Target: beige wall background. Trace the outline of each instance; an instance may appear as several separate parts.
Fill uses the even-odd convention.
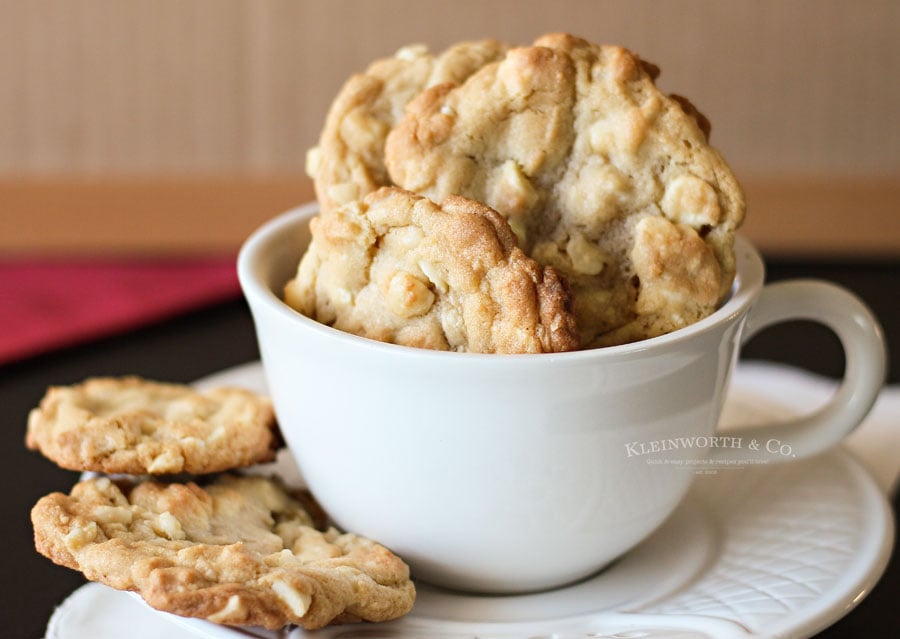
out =
[[[661,87],[690,97],[713,122],[712,140],[744,180],[750,199],[747,232],[773,251],[850,251],[900,255],[900,80],[900,1],[768,0],[601,1],[597,0],[256,0],[0,0],[0,248],[7,250],[130,248],[221,248],[235,245],[247,230],[279,209],[311,196],[303,170],[305,151],[316,139],[330,101],[347,75],[413,41],[438,51],[454,41],[490,37],[525,44],[544,32],[563,30],[597,41],[626,45],[662,68]],[[164,228],[136,238],[116,226],[130,195],[144,201],[142,214]],[[115,210],[105,210],[104,188],[118,188]],[[74,218],[81,221],[77,231],[55,235],[46,226],[68,227]],[[166,226],[181,219],[183,236],[174,243]],[[207,235],[209,219],[221,222],[213,240]],[[225,183],[233,188],[228,198],[216,195]]]

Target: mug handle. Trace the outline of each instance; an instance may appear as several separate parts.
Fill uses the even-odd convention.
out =
[[[876,400],[885,379],[886,350],[882,329],[869,308],[856,296],[842,287],[820,280],[792,280],[766,285],[749,312],[740,341],[741,346],[765,327],[788,320],[811,320],[829,327],[840,340],[845,356],[845,371],[838,390],[828,402],[810,415],[759,427],[749,427],[726,431],[729,437],[739,437],[746,442],[776,442],[790,446],[791,455],[773,454],[762,444],[755,450],[745,444],[739,449],[715,448],[713,457],[746,459],[789,460],[813,456],[835,445],[863,421]]]

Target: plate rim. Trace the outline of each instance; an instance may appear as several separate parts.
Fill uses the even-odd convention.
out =
[[[862,495],[865,501],[862,540],[853,549],[853,575],[849,580],[843,575],[836,577],[829,588],[799,610],[788,611],[765,627],[754,630],[747,628],[735,635],[755,638],[772,637],[810,637],[828,627],[850,612],[869,595],[883,575],[893,553],[895,525],[892,508],[886,495],[865,464],[842,444],[819,456],[819,461],[831,457],[841,461],[843,480],[854,483],[854,495]],[[168,620],[196,637],[211,639],[244,639],[251,637],[270,639],[287,636],[298,639],[307,635],[299,628],[279,631],[221,626],[199,619],[184,618],[162,612]],[[520,621],[478,622],[409,616],[377,627],[389,632],[378,636],[390,636],[390,626],[398,623],[420,631],[423,625],[437,623],[457,636],[472,635],[465,629],[477,626],[482,629],[493,627],[502,634],[510,636],[509,632],[529,623]],[[223,384],[257,386],[266,379],[259,360],[220,370],[195,381],[200,388]],[[642,604],[633,612],[620,609],[559,617],[569,627],[581,617],[586,621],[620,618],[640,622],[640,618],[652,615],[658,619],[662,616],[644,612],[640,609],[663,603],[682,589],[677,589],[654,602]],[[65,611],[69,610],[74,602],[72,597],[89,583],[77,590],[54,611],[47,626],[47,637],[61,637],[58,626]],[[729,625],[716,626],[717,618],[709,616],[668,613],[670,619],[693,617],[714,621],[706,629],[720,627],[724,632]],[[771,372],[773,376],[796,377],[798,371],[774,365]],[[327,637],[342,634],[348,627],[337,626],[338,630],[317,631],[316,636]],[[737,365],[731,384],[738,389],[741,381],[741,364]],[[715,477],[698,477],[695,483],[701,486]],[[706,568],[706,572],[721,559],[720,551]],[[688,493],[697,501],[697,493],[693,489]],[[777,405],[778,399],[767,397],[770,403]],[[550,623],[555,619],[547,618],[539,623]],[[753,362],[752,367],[758,371],[761,365]],[[732,620],[726,620],[738,627],[743,627]],[[702,623],[695,629],[703,633]],[[402,625],[396,629],[403,635]],[[715,507],[705,503],[702,508]]]

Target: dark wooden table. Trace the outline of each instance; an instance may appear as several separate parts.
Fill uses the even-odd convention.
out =
[[[77,573],[54,565],[34,552],[28,512],[40,496],[58,490],[66,491],[77,479],[77,473],[61,470],[37,454],[25,450],[23,443],[26,415],[39,400],[48,385],[73,383],[89,376],[136,374],[154,379],[187,382],[225,368],[259,358],[251,319],[244,303],[236,301],[162,323],[152,327],[36,357],[0,368],[0,406],[2,410],[2,446],[3,554],[0,599],[2,617],[1,636],[11,639],[42,637],[49,616],[55,606],[84,581]],[[893,346],[889,383],[900,383],[900,299],[898,293],[900,262],[852,264],[790,263],[769,261],[769,281],[791,277],[820,277],[844,284],[870,304],[885,328],[889,344]],[[803,322],[769,329],[752,341],[744,351],[745,357],[785,362],[828,376],[839,377],[844,363],[837,340],[824,329]],[[858,607],[821,634],[820,638],[900,638],[900,562],[894,557],[876,588]],[[896,512],[900,502],[895,495],[893,503]]]

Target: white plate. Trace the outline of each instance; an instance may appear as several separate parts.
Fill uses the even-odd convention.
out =
[[[808,461],[732,469],[697,477],[690,494],[669,520],[650,538],[600,574],[572,586],[545,593],[516,596],[475,596],[442,591],[419,583],[416,607],[406,618],[385,624],[336,626],[309,634],[295,628],[277,632],[246,628],[235,629],[153,611],[128,595],[93,583],[79,589],[53,615],[46,635],[50,639],[136,635],[134,629],[144,623],[166,623],[168,639],[237,639],[249,637],[385,638],[424,637],[431,639],[625,637],[690,639],[746,637],[809,637],[846,614],[871,590],[887,564],[893,540],[893,522],[887,501],[869,474],[848,452],[840,448]],[[784,414],[786,408],[774,402],[771,390],[764,392],[737,368],[724,420],[731,423],[757,421]],[[233,369],[202,381],[202,385],[228,383],[263,390],[264,380],[259,364]],[[772,388],[789,395],[790,373],[772,369]],[[299,477],[286,454],[274,466],[294,481]],[[89,614],[102,609],[103,615]]]

